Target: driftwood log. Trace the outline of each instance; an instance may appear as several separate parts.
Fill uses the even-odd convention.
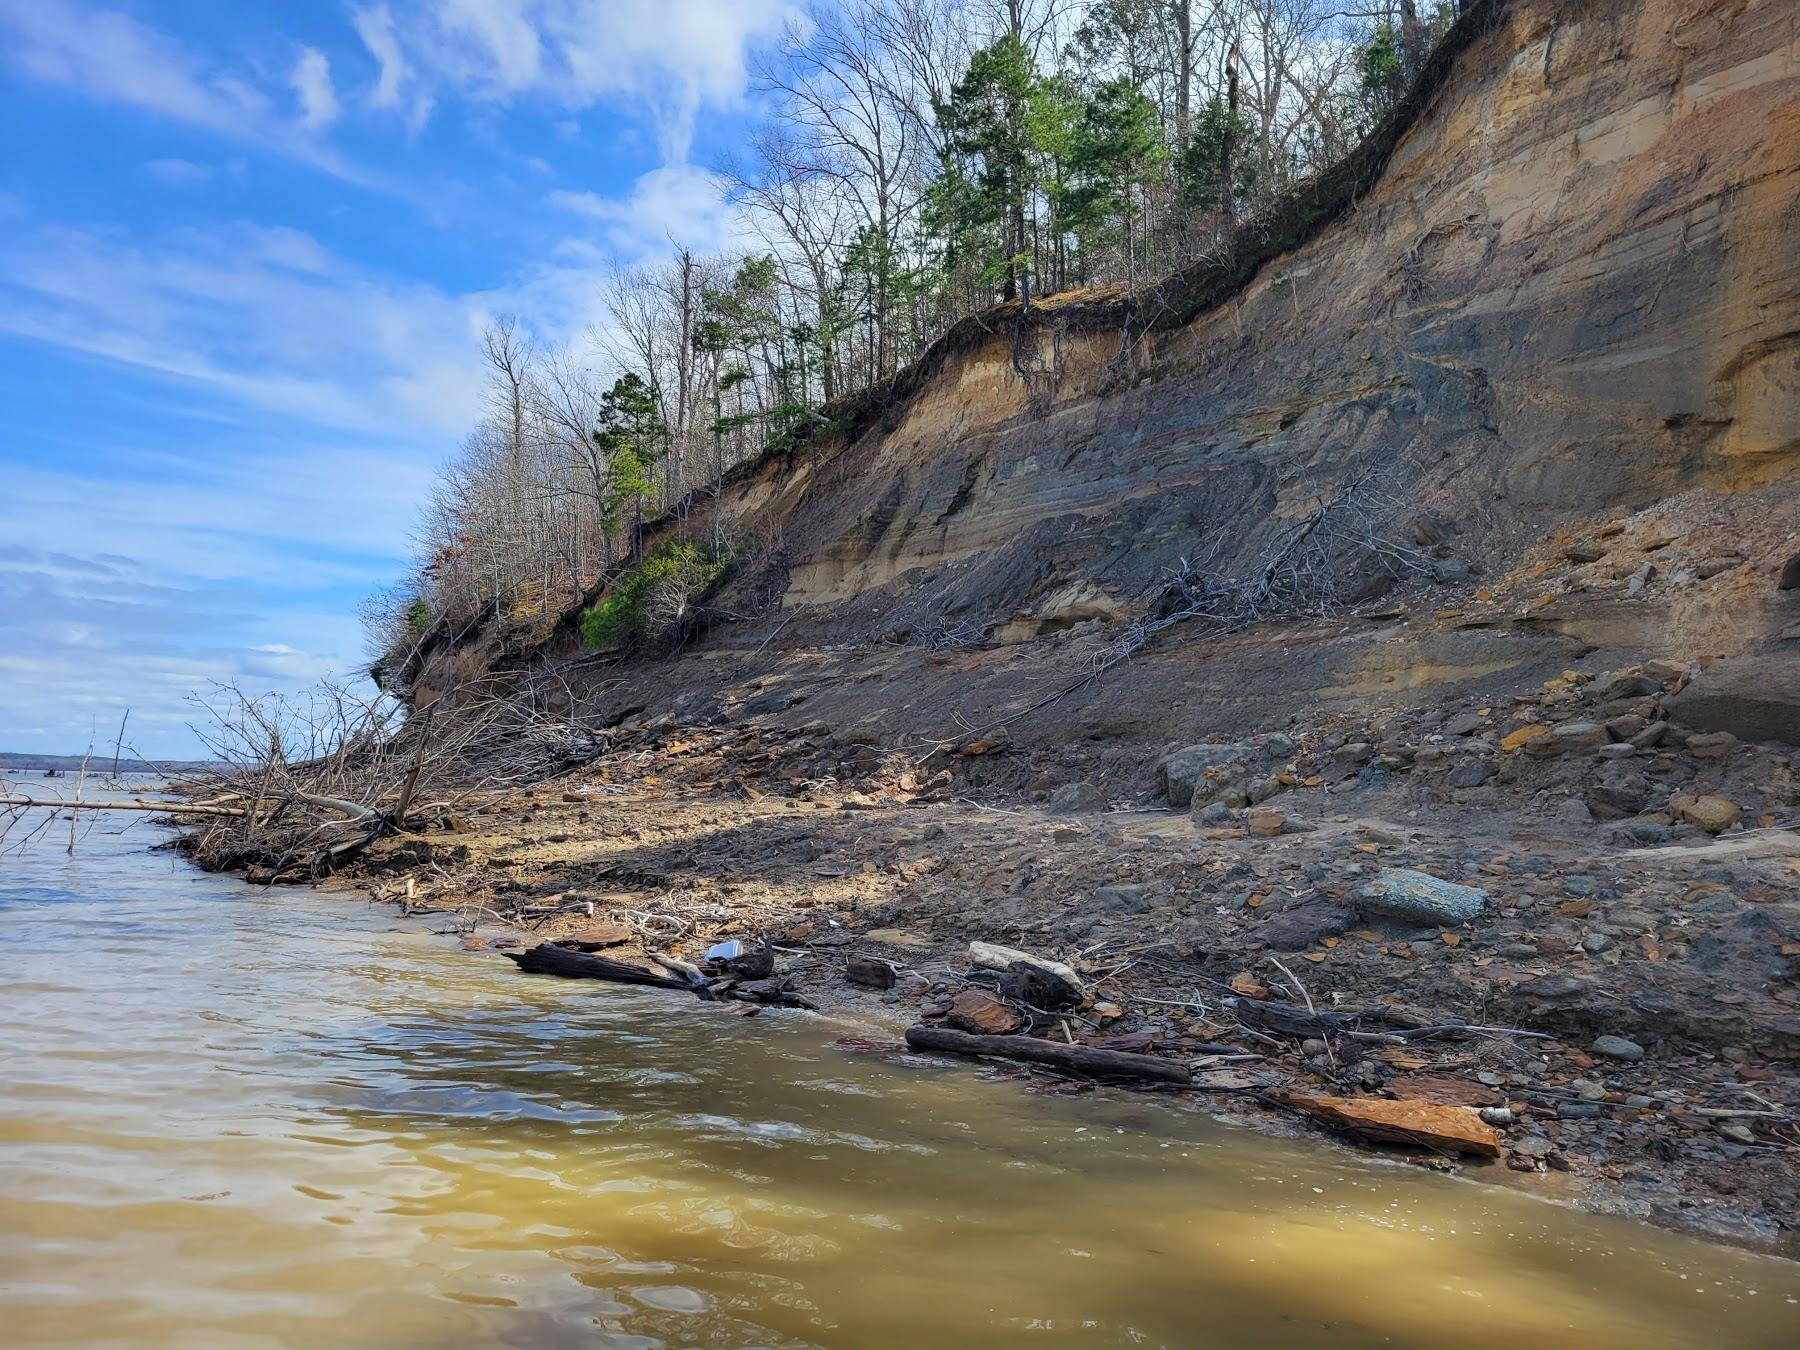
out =
[[[633,964],[545,943],[522,952],[504,952],[523,972],[551,975],[566,978],[586,978],[688,992],[697,992],[686,979],[646,969]]]
[[[1172,1060],[1081,1045],[1061,1044],[1035,1037],[975,1035],[919,1024],[906,1030],[906,1044],[915,1051],[936,1051],[976,1057],[1012,1059],[1049,1066],[1090,1076],[1135,1079],[1186,1085],[1191,1084],[1191,1074],[1186,1065]]]

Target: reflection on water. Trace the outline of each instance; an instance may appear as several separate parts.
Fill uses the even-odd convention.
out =
[[[0,1340],[10,1345],[829,1347],[1163,1346],[1168,1347],[1788,1347],[1800,1342],[1800,1267],[1342,1154],[1232,1132],[1145,1098],[1029,1096],[958,1067],[915,1061],[905,1070],[838,1050],[822,1021],[783,1013],[747,1021],[710,1006],[647,992],[528,979],[396,924],[391,913],[327,897],[251,890],[142,851],[154,836],[141,827],[118,837],[90,836],[74,860],[48,849],[0,861],[0,1076]]]

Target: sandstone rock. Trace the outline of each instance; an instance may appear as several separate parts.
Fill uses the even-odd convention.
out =
[[[1730,800],[1716,795],[1700,795],[1679,794],[1670,799],[1670,808],[1677,818],[1714,834],[1721,833],[1736,823],[1741,814],[1741,808]]]
[[[1384,916],[1422,925],[1450,926],[1470,921],[1481,913],[1489,897],[1480,889],[1444,880],[1426,873],[1406,869],[1391,868],[1380,871],[1372,882],[1357,893],[1355,904],[1362,913]]]
[[[1577,541],[1564,549],[1563,554],[1564,558],[1579,565],[1598,561],[1606,556],[1606,550],[1599,545],[1590,541]]]
[[[1093,784],[1085,782],[1063,784],[1052,792],[1048,805],[1049,811],[1056,814],[1075,814],[1105,811],[1109,805],[1105,794]]]
[[[1156,766],[1156,781],[1173,807],[1186,807],[1192,803],[1196,786],[1205,776],[1208,770],[1248,765],[1257,755],[1254,747],[1241,743],[1196,745],[1177,750],[1164,757]]]
[[[1800,746],[1800,652],[1771,652],[1716,661],[1669,701],[1670,715],[1676,722],[1702,732],[1724,732],[1746,741],[1777,741]]]
[[[1737,738],[1731,732],[1720,732],[1689,733],[1685,741],[1686,749],[1697,758],[1706,758],[1710,759],[1726,757],[1737,743]]]
[[[1369,1140],[1422,1146],[1495,1159],[1502,1153],[1498,1134],[1472,1108],[1419,1101],[1390,1101],[1377,1098],[1318,1097],[1286,1092],[1279,1097],[1286,1104],[1325,1123]]]
[[[1561,724],[1552,730],[1549,738],[1549,748],[1551,753],[1559,754],[1573,751],[1594,749],[1607,743],[1608,737],[1605,726],[1588,720]],[[1533,746],[1534,751],[1540,747]]]
[[[1597,1037],[1590,1046],[1590,1051],[1595,1055],[1627,1062],[1641,1061],[1645,1054],[1643,1048],[1633,1041],[1611,1034]]]
[[[958,991],[945,1018],[950,1024],[971,1034],[1014,1035],[1026,1025],[1026,1017],[983,989],[968,988]]]
[[[1282,833],[1288,819],[1286,813],[1274,809],[1257,807],[1250,810],[1246,822],[1246,830],[1251,837],[1264,838],[1277,836]]]
[[[1629,742],[1636,750],[1643,750],[1655,747],[1663,741],[1669,729],[1669,724],[1665,721],[1654,721],[1645,726],[1643,730],[1630,737]]]
[[[1507,751],[1518,751],[1538,739],[1550,734],[1550,726],[1540,723],[1529,723],[1519,727],[1503,736],[1500,741],[1501,749]]]

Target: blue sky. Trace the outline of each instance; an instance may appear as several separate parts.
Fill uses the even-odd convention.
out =
[[[189,692],[213,680],[238,680],[251,690],[289,688],[362,665],[357,600],[399,574],[432,468],[452,452],[478,413],[477,333],[490,314],[516,312],[553,341],[598,322],[601,268],[667,251],[670,238],[705,249],[726,243],[732,226],[703,167],[741,140],[754,112],[747,65],[797,14],[780,0],[0,0],[0,749],[69,752],[108,738],[128,705],[134,744],[151,756],[191,753]]]

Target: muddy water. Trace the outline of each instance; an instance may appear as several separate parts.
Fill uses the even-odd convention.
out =
[[[1785,1347],[1800,1344],[1800,1267],[1417,1172],[1230,1130],[1141,1097],[1033,1097],[959,1067],[915,1061],[906,1069],[841,1050],[821,1020],[772,1013],[753,1020],[658,994],[526,978],[369,907],[321,895],[253,891],[144,851],[154,837],[142,825],[120,836],[90,835],[73,860],[43,848],[0,865],[0,1343],[91,1346],[1138,1347]]]

